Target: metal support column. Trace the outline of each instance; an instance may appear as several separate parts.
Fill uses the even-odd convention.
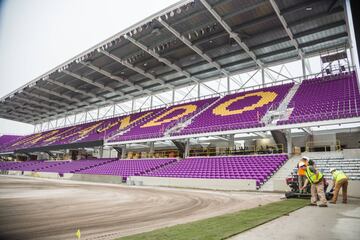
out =
[[[173,89],[172,92],[172,104],[174,104],[175,100],[175,89]]]
[[[346,0],[345,3],[345,10],[347,21],[350,38],[350,50],[352,53],[352,58],[354,59],[352,63],[355,67],[358,80],[360,83],[359,74],[360,69],[359,62],[359,58],[357,48],[358,47],[356,43],[354,26],[352,14],[351,9],[350,0]]]
[[[306,69],[305,58],[301,58],[302,70],[303,79],[306,79]]]
[[[131,110],[133,113],[134,109],[135,101],[134,99],[132,101]]]
[[[201,87],[200,83],[197,84],[198,86],[197,85],[198,89],[198,95],[197,93],[199,99],[201,95],[201,88],[199,87]]]
[[[265,84],[265,72],[264,68],[261,68],[262,80],[262,85],[264,88]]]
[[[230,78],[231,77],[227,76],[227,91],[229,94],[230,90]]]

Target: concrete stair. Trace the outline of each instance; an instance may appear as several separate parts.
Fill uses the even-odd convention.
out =
[[[282,119],[288,117],[291,113],[289,114],[288,108],[291,107],[289,104],[291,100],[297,91],[300,85],[301,84],[294,84],[292,88],[290,89],[288,93],[283,100],[277,107],[275,106],[274,106],[270,109],[268,111],[263,117],[261,120],[261,121],[266,124],[270,124],[274,121],[272,120]]]
[[[296,166],[298,162],[301,158],[301,156],[293,156],[263,185],[260,187],[259,191],[286,191],[286,184],[285,180],[291,173]],[[279,182],[282,185],[279,189]]]

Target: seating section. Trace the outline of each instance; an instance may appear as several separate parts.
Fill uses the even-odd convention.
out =
[[[255,179],[258,187],[265,182],[268,178],[284,164],[287,159],[287,155],[281,154],[275,154],[277,155],[245,156],[210,157],[194,157],[188,158],[144,175],[146,176],[163,177],[188,178],[199,178],[222,179]]]
[[[87,169],[78,171],[77,173],[84,174],[89,174],[110,175],[121,176],[126,179],[129,176],[135,176],[142,175],[146,173],[165,166],[166,165],[176,162],[176,158],[169,158],[167,159],[152,159],[130,160],[121,160],[113,161],[109,163],[99,166],[94,167]]]
[[[340,158],[338,159],[313,159],[315,162],[316,166],[320,171],[324,173],[324,175],[327,180],[331,180],[332,176],[330,172],[329,173],[330,168],[335,168],[339,170],[341,170],[348,176],[350,180],[360,180],[360,159],[346,159]]]
[[[294,108],[288,120],[284,120],[278,121],[278,125],[317,121],[327,120],[356,117],[360,116],[360,98],[357,80],[355,72],[322,78],[317,78],[303,81],[294,96],[290,102],[289,106]]]
[[[163,137],[166,130],[176,125],[177,123],[182,122],[189,118],[193,116],[206,107],[210,104],[218,99],[218,97],[214,97],[216,98],[212,98],[176,105],[172,106],[164,110],[164,111],[153,117],[143,124],[139,124],[123,134],[109,140],[111,142],[124,141],[140,139],[155,138]]]
[[[213,106],[197,116],[193,119],[192,123],[187,126],[179,133],[175,133],[172,135],[178,135],[202,133],[238,129],[257,127],[261,127],[264,125],[261,121],[262,118],[266,113],[271,105],[277,105],[282,101],[293,85],[293,83],[244,92],[233,94],[226,96]]]
[[[17,162],[7,162],[9,161],[4,162],[0,161],[0,170],[12,170],[21,171],[25,171],[24,169],[30,169],[29,171],[34,168],[39,164],[41,164],[42,161],[35,161]],[[25,170],[27,171],[29,170]]]
[[[39,147],[58,145],[62,145],[74,143],[89,142],[101,140],[105,137],[108,137],[115,133],[125,131],[132,126],[144,122],[144,120],[157,113],[160,109],[156,109],[148,111],[141,112],[109,119],[92,122],[74,126],[38,133],[18,138],[16,140],[0,146],[0,152],[11,151],[18,149],[25,149]]]
[[[0,152],[8,152],[23,149],[31,149],[40,147],[64,145],[78,143],[89,143],[106,139],[109,142],[115,142],[164,137],[165,133],[172,135],[186,135],[248,128],[261,127],[265,125],[261,120],[272,106],[279,106],[293,85],[292,83],[280,85],[228,95],[221,98],[217,97],[195,101],[163,108],[155,109],[103,120],[43,132],[20,137],[14,136],[0,136]],[[355,117],[360,117],[360,95],[355,72],[312,79],[303,81],[288,105],[292,111],[288,119],[278,121],[277,125]]]
[[[24,136],[12,135],[0,135],[0,152],[2,148],[6,148],[6,146],[7,146],[15,141],[19,139]]]
[[[98,159],[94,160],[81,160],[71,161],[49,162],[44,162],[44,164],[40,166],[36,166],[38,167],[32,171],[45,172],[53,172],[62,174],[65,173],[74,173],[79,171],[88,169],[94,167],[100,166],[115,160],[115,159]]]

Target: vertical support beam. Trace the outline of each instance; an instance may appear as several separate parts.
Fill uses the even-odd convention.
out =
[[[184,158],[188,157],[189,156],[190,148],[190,141],[191,140],[187,139],[185,141],[185,147]]]
[[[197,95],[199,99],[201,95],[201,86],[199,82],[197,85],[198,89]]]
[[[155,150],[154,146],[154,142],[149,142],[149,148],[150,146],[149,154],[150,152],[150,157],[154,157]]]
[[[116,104],[114,104],[113,107],[113,118],[115,116],[116,110]]]
[[[231,92],[230,91],[230,78],[231,77],[227,76],[227,93]]]
[[[172,92],[172,104],[176,103],[175,102],[175,89],[173,89]]]
[[[360,82],[359,75],[360,68],[359,64],[359,60],[357,44],[356,43],[354,26],[352,14],[351,9],[350,0],[345,0],[345,10],[348,27],[350,38],[350,49],[352,53],[352,57],[354,60],[352,63],[355,67],[358,81]]]
[[[264,88],[265,84],[265,71],[263,67],[261,68],[262,80],[262,85]]]
[[[228,146],[230,150],[233,150],[235,145],[234,140],[234,138],[235,134],[230,134],[228,137],[229,141],[228,142]]]
[[[306,69],[305,58],[301,58],[302,69],[303,79],[306,79]]]
[[[133,98],[132,102],[131,111],[133,112],[134,111],[135,101]]]
[[[126,157],[127,152],[127,148],[126,144],[122,146],[122,148],[121,159],[125,159]]]
[[[100,107],[98,107],[97,110],[97,116],[96,120],[98,120],[100,116]]]
[[[287,153],[289,156],[290,157],[292,153],[292,141],[291,130],[289,129],[290,130],[286,130],[287,147]]]
[[[150,98],[150,108],[153,108],[153,95],[151,95]]]
[[[101,147],[100,145],[99,150],[99,158],[103,158],[103,150],[104,150],[102,145]]]

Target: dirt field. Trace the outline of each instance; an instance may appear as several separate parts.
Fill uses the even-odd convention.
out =
[[[228,192],[144,187],[131,187],[123,185],[96,184],[28,178],[0,176],[0,239],[75,239],[76,229],[81,228],[82,239],[113,239],[117,237],[143,232],[159,228],[220,215],[242,209],[249,208],[279,200],[283,196],[278,194],[258,193]]]

